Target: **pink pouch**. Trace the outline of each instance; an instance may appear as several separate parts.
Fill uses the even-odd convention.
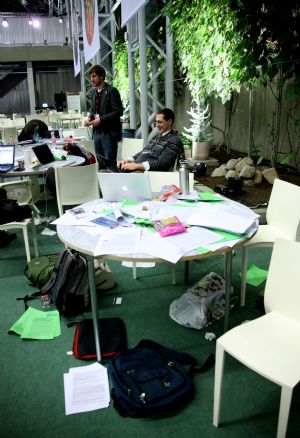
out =
[[[176,234],[186,231],[186,229],[178,219],[175,215],[172,217],[153,221],[153,225],[154,227],[161,237],[165,237]]]

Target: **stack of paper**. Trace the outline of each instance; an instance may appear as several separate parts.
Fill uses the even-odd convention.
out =
[[[66,415],[91,411],[108,407],[110,402],[109,387],[107,372],[107,369],[99,363],[93,363],[95,364],[70,369],[69,373],[64,373],[65,411]]]
[[[18,334],[21,338],[26,339],[36,339],[40,340],[53,339],[61,334],[60,322],[59,313],[57,310],[49,311],[42,311],[29,307],[26,311],[12,326],[9,331],[12,331]]]

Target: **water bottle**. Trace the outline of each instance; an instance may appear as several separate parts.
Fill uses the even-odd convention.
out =
[[[54,131],[51,133],[51,142],[52,144],[56,144],[56,139]]]
[[[185,195],[189,194],[189,171],[187,167],[187,163],[185,160],[181,160],[183,161],[180,161],[179,175],[179,181],[180,189],[182,194]]]

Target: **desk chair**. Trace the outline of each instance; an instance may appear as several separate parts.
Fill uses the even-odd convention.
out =
[[[99,198],[99,186],[97,177],[98,165],[99,164],[96,163],[85,166],[71,167],[59,167],[55,168],[55,177],[57,201],[59,214],[61,217],[63,214],[63,205],[77,205]]]
[[[5,231],[13,229],[22,229],[23,233],[24,242],[27,261],[28,263],[31,259],[29,240],[29,237],[28,232],[29,226],[31,223],[32,229],[32,235],[34,244],[35,256],[36,257],[40,256],[39,255],[37,241],[35,226],[33,217],[25,219],[22,221],[15,221],[3,224],[0,225],[0,229],[1,231]]]
[[[94,141],[92,140],[80,140],[78,143],[78,144],[83,146],[86,150],[90,152],[96,157],[96,154],[94,145]]]
[[[272,247],[276,238],[282,238],[287,240],[298,241],[300,237],[299,233],[300,213],[300,187],[279,179],[275,179],[266,213],[267,225],[260,225],[257,232],[252,239],[243,245],[242,266],[242,275],[241,284],[240,305],[245,306],[246,284],[246,280],[248,261],[248,249],[251,247]]]
[[[36,203],[40,198],[40,188],[38,178],[34,176],[22,180],[5,182],[4,183],[0,183],[0,187],[6,190],[7,196],[10,199],[16,200],[19,205],[30,205],[33,210],[35,210],[40,215],[40,211],[36,205]]]
[[[221,395],[224,361],[224,353],[226,352],[248,367],[264,377],[281,386],[281,395],[277,433],[277,438],[284,438],[286,433],[293,390],[300,380],[300,315],[299,311],[300,305],[300,273],[299,269],[300,249],[300,243],[280,239],[275,241],[265,291],[264,299],[266,315],[238,326],[227,332],[217,340],[214,394],[214,403],[213,424],[218,427],[220,420]],[[236,382],[230,389],[236,395],[240,390],[241,382]],[[244,381],[242,390],[247,390]]]
[[[144,145],[144,140],[142,139],[130,138],[126,138],[124,137],[122,141],[122,148],[121,159],[123,160],[134,156],[134,155],[142,150]]]
[[[9,127],[14,127],[14,121],[10,119],[5,118],[1,118],[0,121],[0,128]]]
[[[31,181],[28,177],[27,179],[17,181],[13,181],[0,184],[0,187],[6,190],[7,196],[10,199],[16,200],[20,206],[25,205],[29,205],[39,213],[39,209],[37,207],[34,202],[35,200],[32,190],[32,185]],[[20,221],[15,221],[7,223],[0,225],[0,230],[22,229],[25,246],[27,261],[31,260],[29,240],[28,230],[31,223],[32,229],[32,234],[34,246],[35,254],[36,258],[39,255],[38,250],[37,240],[35,226],[33,217]]]
[[[13,144],[17,144],[18,140],[18,137],[17,128],[14,126],[10,127],[4,127],[0,130],[2,130],[2,138],[4,142],[4,144],[11,144],[13,141]]]

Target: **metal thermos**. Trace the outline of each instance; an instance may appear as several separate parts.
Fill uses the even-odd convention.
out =
[[[183,161],[180,161],[179,175],[179,181],[180,189],[182,194],[185,195],[189,194],[189,171],[187,167],[187,163],[185,160],[181,160]]]

